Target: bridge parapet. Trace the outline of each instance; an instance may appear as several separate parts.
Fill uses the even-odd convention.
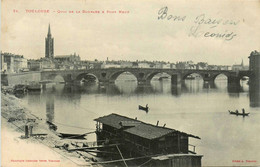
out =
[[[91,69],[69,70],[63,70],[43,71],[41,72],[42,76],[42,80],[50,80],[55,78],[55,76],[59,75],[63,77],[66,82],[71,82],[75,80],[80,80],[81,76],[87,74],[95,76],[98,80],[100,82],[114,82],[120,74],[125,73],[123,72],[128,72],[134,75],[139,83],[149,83],[153,77],[157,74],[161,73],[165,73],[171,76],[171,77],[174,76],[174,79],[172,81],[173,84],[176,84],[182,81],[189,75],[195,73],[201,75],[204,81],[213,82],[218,75],[222,74],[226,75],[230,83],[236,82],[237,83],[241,76],[250,76],[250,71],[244,71],[238,72],[227,70],[208,70],[186,69],[165,69],[145,68],[110,68],[106,69]]]

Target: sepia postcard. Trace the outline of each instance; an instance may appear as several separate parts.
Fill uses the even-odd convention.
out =
[[[163,0],[133,1],[99,0],[29,0],[25,1],[13,0],[1,0],[1,167],[71,167],[75,166],[104,167],[186,167],[219,166],[260,166],[260,52],[260,0],[222,0],[218,1],[208,0]]]

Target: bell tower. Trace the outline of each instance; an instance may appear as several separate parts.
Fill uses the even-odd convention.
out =
[[[49,24],[47,37],[45,39],[45,58],[51,58],[51,60],[54,56],[54,38],[52,38],[50,26],[50,24]]]

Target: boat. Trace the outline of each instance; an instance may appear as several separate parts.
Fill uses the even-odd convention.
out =
[[[41,89],[41,85],[38,81],[38,83],[36,82],[32,82],[28,84],[30,85],[27,86],[27,90],[30,91],[40,91]]]
[[[149,110],[148,104],[147,103],[146,107],[144,107],[140,105],[139,106],[139,110],[143,110],[146,111],[147,114]]]
[[[64,139],[85,139],[85,136],[92,133],[96,133],[94,132],[90,132],[82,134],[78,134],[64,133],[58,133],[58,136]]]
[[[194,76],[190,76],[190,75],[185,78],[188,80],[194,80],[196,78]]]
[[[18,84],[19,85],[15,85],[14,89],[14,93],[17,94],[22,94],[26,92],[27,85],[26,87],[26,85]]]
[[[84,136],[85,138],[86,134],[75,134],[63,133],[59,133],[58,136],[64,139],[85,139]]]
[[[49,121],[47,121],[45,122],[49,125],[49,129],[56,131],[57,130],[57,126],[53,123]]]
[[[240,116],[238,115],[243,116],[249,116],[250,113],[244,113],[246,112],[240,113],[238,111],[234,112],[229,110],[229,113],[235,115]]]

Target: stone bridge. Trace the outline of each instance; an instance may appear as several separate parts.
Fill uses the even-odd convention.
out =
[[[93,69],[71,70],[65,70],[43,71],[41,73],[41,80],[44,81],[49,80],[53,80],[57,76],[63,77],[64,81],[67,82],[79,81],[87,75],[91,75],[96,77],[99,82],[104,82],[113,83],[121,73],[128,72],[132,74],[136,77],[138,83],[150,83],[151,79],[157,74],[161,73],[165,73],[171,76],[172,84],[176,84],[180,83],[185,80],[185,78],[191,74],[195,73],[200,75],[204,81],[209,82],[213,82],[218,75],[223,74],[228,77],[228,84],[236,84],[236,85],[240,83],[240,79],[245,76],[250,77],[251,73],[250,71],[238,71],[238,72],[227,70],[207,70],[185,69],[165,69],[145,68],[109,68],[105,69]]]

